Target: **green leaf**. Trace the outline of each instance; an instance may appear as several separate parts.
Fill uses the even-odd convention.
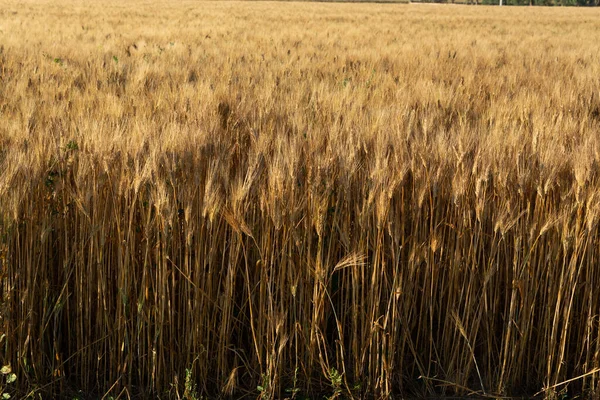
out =
[[[0,373],[4,375],[6,375],[12,372],[11,366],[9,365],[5,365],[0,369]]]
[[[7,393],[3,393],[2,395],[2,399],[5,399],[6,400],[11,398],[11,395]]]
[[[9,375],[8,375],[7,379],[7,383],[9,384],[15,382],[17,379],[17,375],[13,373]]]
[[[259,392],[263,392],[264,391],[264,387],[259,385],[258,387],[257,385],[257,389]]]
[[[67,143],[66,148],[68,150],[72,150],[72,151],[80,149],[78,147],[77,141],[71,140]]]

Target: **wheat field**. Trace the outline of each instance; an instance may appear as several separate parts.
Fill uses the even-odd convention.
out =
[[[0,0],[0,364],[0,391],[16,398],[262,398],[377,398],[439,396],[595,396],[600,389],[600,9],[527,8],[425,5],[159,1]]]

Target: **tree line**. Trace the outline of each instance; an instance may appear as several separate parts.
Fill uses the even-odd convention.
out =
[[[410,0],[413,2],[449,3],[481,5],[524,5],[537,6],[535,5],[544,6],[600,6],[600,0],[461,0]]]

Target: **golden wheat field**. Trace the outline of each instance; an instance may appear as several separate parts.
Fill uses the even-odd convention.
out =
[[[285,399],[453,396],[591,398],[600,391],[600,10],[587,8],[530,8],[381,4],[336,4],[260,2],[0,0],[0,391],[15,398],[161,398],[166,399],[237,398]]]

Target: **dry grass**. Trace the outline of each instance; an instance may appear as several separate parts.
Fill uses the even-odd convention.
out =
[[[600,346],[600,179],[600,10],[290,3],[134,2],[0,2],[0,256],[2,285],[1,362],[17,372],[14,395],[36,388],[52,397],[72,387],[90,393],[173,397],[201,395],[258,396],[274,398],[315,393],[349,396],[404,394],[531,394],[548,387],[547,396],[563,391],[591,393],[599,388]]]

